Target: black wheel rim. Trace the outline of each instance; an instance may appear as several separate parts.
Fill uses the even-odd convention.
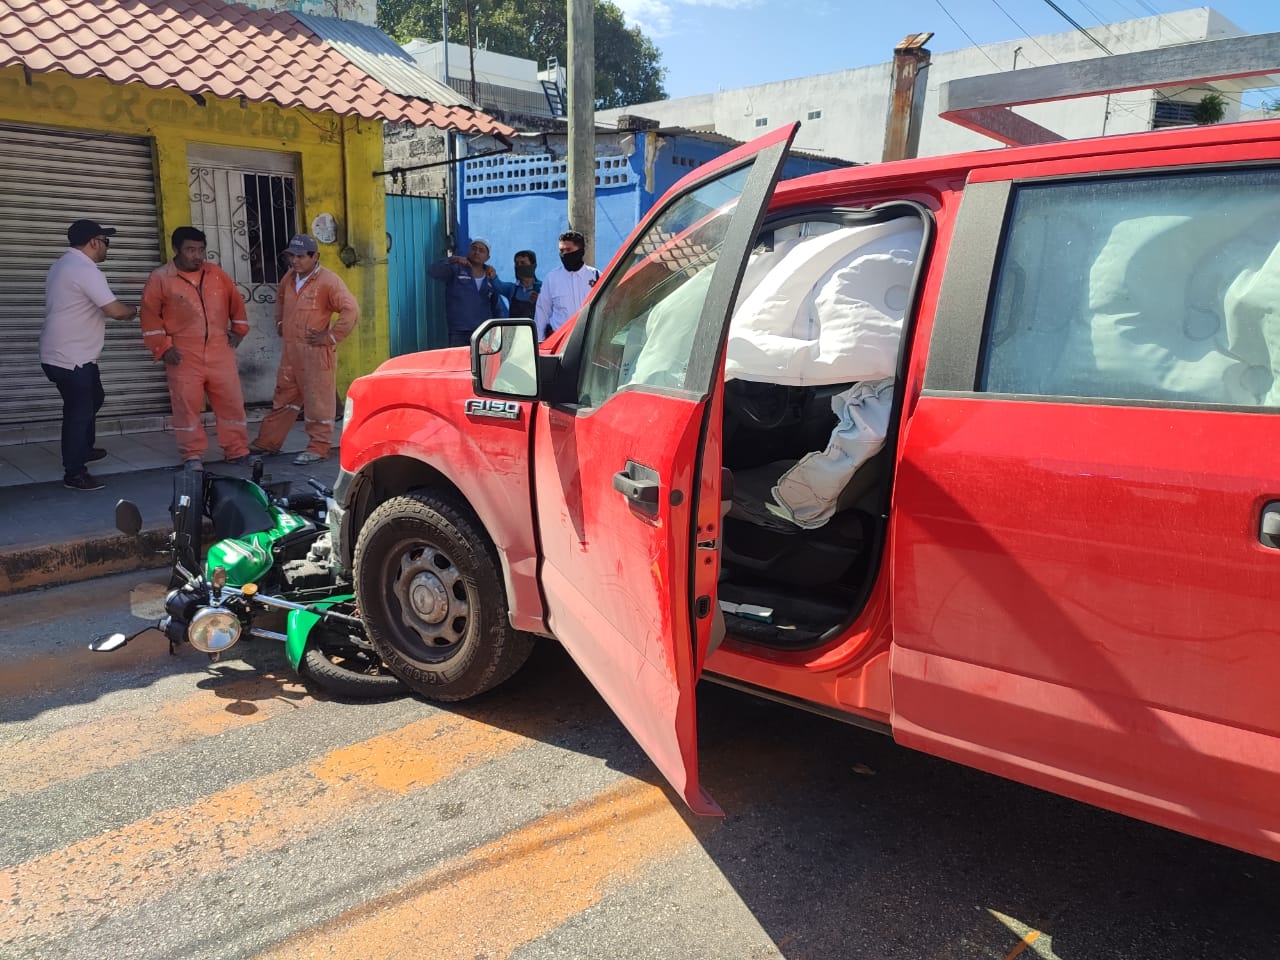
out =
[[[402,542],[392,551],[388,571],[392,619],[406,629],[395,632],[395,642],[408,657],[424,662],[437,663],[450,659],[465,640],[472,619],[473,597],[467,581],[450,552],[434,544],[415,540]]]

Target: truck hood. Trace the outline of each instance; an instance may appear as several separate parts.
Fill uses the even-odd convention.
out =
[[[470,372],[470,353],[467,347],[455,347],[430,350],[408,354],[392,358],[379,365],[374,371],[374,375],[388,373],[398,374],[420,372]]]

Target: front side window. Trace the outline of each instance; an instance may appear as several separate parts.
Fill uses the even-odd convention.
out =
[[[577,402],[587,407],[598,406],[628,384],[675,389],[699,396],[709,391],[712,373],[718,368],[717,357],[692,357],[703,306],[732,217],[751,170],[750,165],[729,171],[680,197],[655,218],[606,280],[607,286],[591,302]]]
[[[1254,168],[1231,171],[1042,184],[1017,188],[999,262],[995,293],[984,335],[984,361],[978,387],[989,392],[1045,396],[1280,407],[1280,171]]]

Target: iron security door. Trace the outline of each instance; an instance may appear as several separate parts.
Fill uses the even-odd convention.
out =
[[[220,266],[233,278],[246,302],[251,332],[237,350],[239,370],[246,405],[266,405],[271,401],[281,354],[281,342],[275,331],[274,318],[278,282],[288,269],[280,254],[297,231],[296,164],[292,155],[252,150],[234,150],[202,145],[188,149],[192,225],[207,233],[207,260]]]

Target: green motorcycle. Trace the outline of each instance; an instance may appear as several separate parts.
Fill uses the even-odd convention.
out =
[[[253,479],[212,474],[203,470],[183,469],[174,477],[173,531],[168,538],[173,561],[169,592],[164,601],[165,614],[158,622],[132,634],[116,633],[99,636],[90,643],[90,649],[100,653],[120,649],[141,634],[157,628],[168,638],[170,651],[184,641],[216,660],[246,635],[284,643],[289,662],[303,677],[324,690],[346,698],[380,698],[406,692],[401,682],[386,668],[368,640],[350,589],[337,575],[324,518],[332,491],[310,479],[311,492],[289,493],[289,484],[264,484],[260,460],[254,466]],[[141,531],[142,517],[136,505],[124,499],[116,503],[116,528],[133,537]],[[270,611],[285,611],[285,633],[268,629],[257,622]],[[201,562],[201,542],[206,518],[211,522],[214,538]]]

